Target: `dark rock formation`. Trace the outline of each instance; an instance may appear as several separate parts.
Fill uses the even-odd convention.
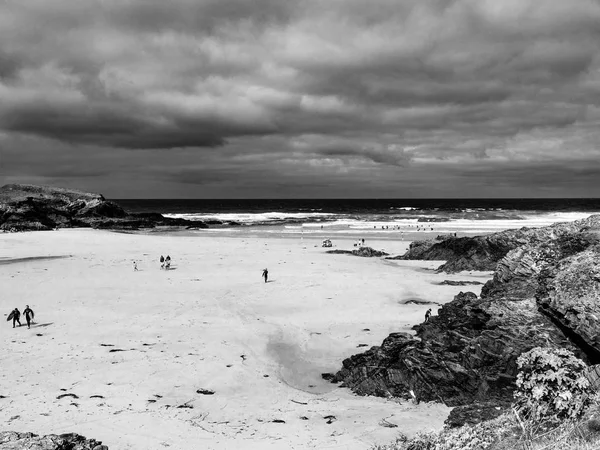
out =
[[[453,408],[445,422],[448,427],[459,427],[465,424],[474,425],[483,421],[494,419],[505,413],[509,408],[509,404],[502,405],[497,403],[482,403],[476,402],[474,403]]]
[[[105,229],[135,230],[142,228],[152,228],[158,226],[169,226],[203,228],[208,228],[203,222],[167,218],[155,213],[129,214],[114,202],[107,201],[102,195],[58,188],[27,185],[13,185],[4,185],[0,190],[0,229],[6,231],[26,231],[49,230],[58,228],[79,227],[89,227]]]
[[[587,355],[591,362],[595,364],[600,364],[600,245],[596,245],[586,250],[568,257],[550,266],[543,271],[540,277],[538,290],[536,295],[543,312],[549,316]]]
[[[600,221],[599,216],[592,216],[596,219],[591,218],[580,221],[565,223],[560,223],[547,227],[531,229],[526,227],[516,230],[509,230],[484,236],[466,237],[451,237],[441,240],[416,241],[411,244],[408,251],[403,255],[388,259],[417,260],[442,260],[447,262],[436,270],[451,273],[468,270],[491,271],[495,270],[497,264],[510,251],[528,244],[534,246],[582,231],[587,227],[594,226]]]
[[[393,333],[378,346],[344,360],[343,367],[333,379],[361,395],[408,397],[411,389],[419,400],[440,401],[450,406],[464,406],[462,414],[459,410],[451,420],[453,425],[476,421],[496,413],[489,408],[502,407],[511,401],[516,375],[516,360],[520,354],[538,346],[568,348],[587,361],[600,363],[600,237],[600,214],[581,221],[542,228],[533,233],[528,230],[513,230],[469,241],[472,262],[483,261],[482,255],[492,255],[490,243],[524,242],[499,260],[493,277],[482,289],[480,297],[473,293],[461,293],[438,310],[438,315],[415,327],[417,337],[404,333]],[[426,250],[419,253],[425,256],[434,254]],[[456,255],[454,261],[470,258]],[[489,407],[475,406],[485,402]],[[446,244],[441,250],[453,248]],[[474,247],[478,241],[482,249]]]
[[[477,285],[483,285],[484,283],[476,281],[461,281],[445,280],[438,284],[443,285],[458,286]]]
[[[440,401],[449,406],[456,406],[479,402],[504,402],[512,396],[516,374],[516,360],[520,354],[538,346],[551,345],[575,349],[560,331],[538,311],[534,299],[518,301],[498,301],[494,299],[482,299],[469,292],[457,295],[455,299],[438,310],[438,315],[417,327],[417,337],[404,333],[393,333],[385,339],[380,347],[373,347],[364,353],[352,356],[343,362],[343,368],[336,374],[335,381],[342,381],[344,385],[361,395],[408,397],[410,389],[420,401]]]
[[[4,450],[24,450],[28,449],[45,450],[108,450],[108,447],[99,442],[94,439],[87,439],[83,436],[72,433],[67,434],[39,436],[30,432],[23,433],[11,431],[0,431],[0,447]]]
[[[361,247],[352,251],[346,250],[330,250],[326,253],[335,254],[346,254],[363,257],[377,257],[386,256],[389,254],[382,251],[376,250],[370,247]]]

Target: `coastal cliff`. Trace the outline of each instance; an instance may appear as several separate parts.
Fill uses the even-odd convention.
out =
[[[201,228],[208,228],[204,222],[167,218],[157,213],[131,214],[127,212],[116,203],[106,200],[102,195],[74,190],[58,188],[19,184],[11,184],[0,187],[0,229],[6,231],[26,231],[49,230],[58,228],[87,227],[106,229],[134,230],[142,228],[153,228],[157,226],[171,226]]]
[[[416,336],[403,333],[392,333],[381,345],[347,359],[333,381],[339,382],[361,395],[408,397],[411,389],[419,401],[441,401],[449,406],[460,406],[449,420],[454,425],[480,420],[475,413],[457,419],[464,407],[488,414],[490,409],[507,405],[512,399],[517,371],[516,360],[520,354],[538,346],[568,348],[590,363],[600,363],[600,214],[577,222],[557,224],[535,230],[529,229],[513,230],[475,238],[450,238],[429,244],[417,243],[404,255],[405,259],[439,259],[442,254],[449,260],[438,269],[454,273],[458,267],[467,267],[471,270],[495,270],[494,277],[483,286],[480,297],[471,292],[461,293],[438,310],[438,314],[425,323],[415,326]]]

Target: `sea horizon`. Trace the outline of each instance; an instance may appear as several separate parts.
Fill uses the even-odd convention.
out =
[[[308,233],[332,235],[376,234],[381,237],[399,234],[401,238],[416,239],[430,235],[444,234],[471,235],[524,227],[538,227],[550,225],[554,223],[578,220],[600,212],[600,199],[586,199],[192,199],[127,199],[113,200],[132,213],[159,213],[169,217],[208,222],[212,230],[227,228],[231,230],[250,227],[260,233],[304,234]]]

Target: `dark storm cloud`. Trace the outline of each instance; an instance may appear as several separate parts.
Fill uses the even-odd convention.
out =
[[[103,153],[124,159],[143,180],[154,169],[134,163],[128,149],[151,151],[153,166],[165,169],[174,185],[218,184],[236,192],[246,184],[273,183],[283,172],[301,192],[302,182],[331,187],[328,179],[363,182],[376,171],[385,171],[380,188],[393,185],[398,177],[418,182],[406,172],[418,173],[421,180],[442,183],[440,166],[465,185],[465,173],[478,179],[486,167],[495,183],[511,184],[512,165],[524,164],[529,170],[579,166],[577,161],[596,157],[600,135],[600,1],[484,0],[253,0],[137,0],[73,1],[11,0],[0,3],[0,138],[5,148],[24,138],[31,138],[20,151],[53,162],[40,144],[67,155]],[[40,175],[41,166],[32,165],[31,176]],[[575,172],[564,169],[563,178],[575,176]],[[78,168],[76,161],[62,174]]]
[[[194,33],[211,33],[218,32],[223,25],[229,23],[236,26],[240,23],[247,23],[260,28],[270,25],[282,24],[290,19],[294,2],[289,0],[254,0],[250,3],[246,0],[210,0],[206,1],[188,0],[179,1],[175,9],[171,3],[158,0],[151,0],[142,2],[130,2],[114,1],[111,8],[104,13],[110,17],[112,22],[126,30],[134,29],[148,32],[165,31],[188,31]]]
[[[472,184],[487,183],[496,189],[509,190],[513,192],[527,192],[533,189],[546,194],[553,197],[570,196],[593,197],[598,195],[597,181],[600,176],[600,164],[597,159],[572,162],[567,165],[559,162],[548,162],[544,163],[526,162],[516,163],[512,162],[495,167],[488,167],[477,164],[466,169],[459,169],[457,175]]]

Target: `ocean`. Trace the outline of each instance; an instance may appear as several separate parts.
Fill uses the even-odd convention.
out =
[[[513,228],[546,226],[553,223],[578,220],[600,212],[600,199],[329,199],[253,200],[157,199],[113,199],[131,213],[157,212],[169,217],[175,217],[212,222],[211,230],[249,230],[265,233],[300,233],[360,235],[375,234],[379,237],[403,235],[410,239],[414,233],[439,234],[483,234]],[[220,226],[214,222],[224,222]]]

